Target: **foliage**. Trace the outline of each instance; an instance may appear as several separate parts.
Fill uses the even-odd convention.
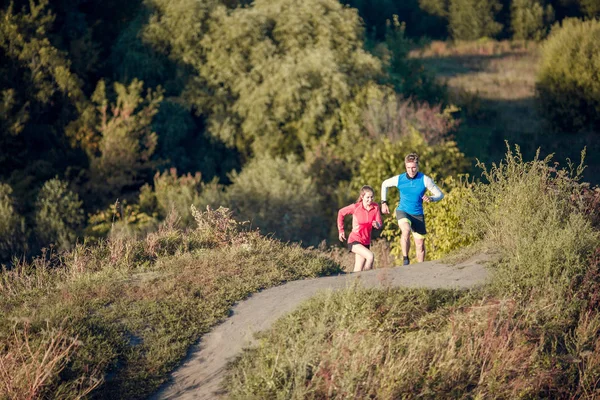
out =
[[[464,226],[470,210],[468,206],[468,198],[473,195],[473,184],[468,180],[468,176],[460,176],[456,177],[450,176],[444,178],[439,184],[445,195],[442,201],[434,204],[424,203],[428,234],[426,243],[427,255],[428,259],[439,259],[448,254],[470,246],[477,241],[475,235],[467,231]],[[398,257],[402,256],[401,248],[396,231],[392,237],[397,241],[392,243],[392,254],[397,253]]]
[[[124,191],[140,185],[153,164],[150,159],[157,145],[157,134],[151,130],[152,120],[162,100],[162,91],[159,87],[156,91],[148,90],[145,99],[142,94],[144,83],[135,79],[127,86],[115,81],[114,86],[117,101],[109,105],[109,102],[104,81],[99,82],[92,96],[93,106],[89,106],[83,113],[72,133],[74,138],[86,151],[90,159],[90,176],[89,189],[99,205],[112,200]]]
[[[585,187],[578,182],[583,168],[570,165],[566,169],[550,164],[551,156],[541,159],[537,156],[531,161],[525,162],[517,146],[514,151],[509,148],[503,161],[488,168],[481,165],[483,178],[490,183],[480,183],[475,187],[473,196],[469,197],[469,217],[467,221],[468,230],[478,237],[482,238],[502,255],[503,261],[498,268],[496,284],[504,291],[512,293],[528,293],[531,289],[542,290],[549,285],[556,285],[554,292],[559,293],[567,289],[573,281],[581,277],[592,250],[599,245],[599,236],[584,213],[587,204],[578,200]]]
[[[232,306],[252,293],[291,280],[341,272],[339,267],[323,255],[239,229],[240,225],[225,209],[194,213],[198,225],[197,229],[182,231],[169,219],[155,232],[139,240],[115,235],[92,246],[78,244],[72,251],[61,254],[48,254],[0,273],[0,340],[4,344],[0,350],[0,375],[7,367],[12,374],[10,380],[2,380],[2,385],[31,385],[34,381],[25,379],[42,370],[47,379],[36,388],[48,398],[74,398],[92,385],[99,385],[91,396],[102,398],[134,399],[145,398],[157,389],[168,377],[167,373],[184,358],[190,346],[212,327],[228,315]],[[49,358],[44,361],[36,357],[48,350]],[[21,346],[26,339],[30,345],[31,352]],[[0,397],[6,397],[5,388],[0,386]],[[15,319],[26,320],[26,324],[14,323]]]
[[[593,398],[599,394],[594,380],[598,378],[600,316],[593,312],[583,314],[581,318],[564,318],[551,302],[532,301],[520,303],[508,298],[489,298],[485,290],[466,293],[437,290],[394,289],[376,290],[353,287],[345,290],[316,296],[289,315],[277,321],[271,329],[261,335],[257,346],[249,349],[232,365],[227,382],[228,395],[232,398],[302,398],[309,399],[354,397],[365,398],[446,398],[451,393],[452,397],[481,398],[567,398],[574,395]],[[550,309],[555,321],[545,320],[543,308]]]
[[[542,57],[536,83],[537,97],[543,116],[547,119],[549,128],[572,133],[583,129],[600,127],[600,42],[597,38],[600,34],[600,21],[595,20],[583,21],[575,19],[568,19],[553,27],[548,39],[542,46]]]
[[[11,185],[15,196],[27,214],[32,210],[36,192],[43,183],[68,167],[77,163],[75,156],[62,136],[64,127],[85,101],[80,78],[73,72],[67,52],[61,50],[50,35],[56,17],[50,10],[48,0],[26,2],[4,2],[0,12],[0,79],[0,178]]]
[[[26,72],[30,85],[27,89],[32,91],[32,97],[39,102],[46,104],[50,102],[58,91],[77,99],[82,95],[79,79],[70,70],[70,64],[65,53],[60,51],[51,44],[46,35],[54,20],[54,16],[48,11],[48,0],[30,1],[27,13],[25,8],[21,13],[14,14],[12,3],[7,9],[0,12],[3,23],[0,29],[0,47],[8,58],[26,66]],[[11,85],[10,77],[4,77],[3,84]]]
[[[203,209],[208,205],[214,208],[217,208],[225,203],[224,194],[220,185],[215,182],[208,184],[202,182],[200,172],[193,175],[189,174],[178,177],[176,169],[171,169],[161,174],[157,172],[154,177],[154,185],[152,189],[148,186],[143,187],[140,194],[140,206],[147,212],[156,212],[161,220],[166,218],[168,214],[174,210],[181,220],[182,226],[190,226],[193,221],[193,217],[190,212],[190,206],[195,205]],[[151,203],[156,202],[155,208]],[[216,199],[213,195],[217,195]]]
[[[600,3],[594,0],[579,0],[580,6],[585,16],[591,19],[600,17]]]
[[[381,41],[385,38],[387,27],[387,23],[396,15],[400,18],[401,22],[407,25],[407,32],[409,36],[414,37],[424,36],[442,38],[447,34],[444,23],[437,18],[437,14],[430,12],[430,9],[423,6],[424,0],[408,0],[400,2],[392,0],[346,0],[344,3],[358,10],[359,14],[364,22],[368,36],[377,41]]]
[[[208,132],[204,131],[201,120],[195,119],[189,110],[180,101],[172,100],[166,100],[161,103],[159,112],[153,119],[152,128],[158,135],[158,146],[152,158],[159,162],[161,166],[167,166],[171,168],[176,168],[179,173],[194,173],[200,171],[204,180],[209,181],[216,177],[223,182],[227,182],[226,174],[232,170],[240,168],[238,153],[228,148],[221,142],[211,137]]]
[[[458,110],[452,106],[442,109],[441,104],[431,105],[427,103],[404,99],[395,93],[390,93],[379,97],[370,98],[366,105],[362,115],[363,128],[371,139],[376,139],[386,138],[392,142],[396,142],[411,135],[416,131],[422,137],[424,144],[434,146],[449,140],[460,123],[453,117],[453,113]]]
[[[449,30],[452,38],[456,40],[474,40],[486,37],[492,38],[499,34],[504,26],[496,21],[496,14],[501,10],[502,6],[498,0],[450,0],[448,15],[449,25]]]
[[[448,18],[449,0],[419,0],[419,5],[422,9],[428,13],[444,18]]]
[[[394,87],[396,92],[406,97],[414,97],[422,101],[428,101],[437,103],[445,99],[446,95],[444,87],[437,82],[434,75],[425,69],[419,60],[414,58],[409,57],[409,51],[417,45],[405,36],[406,25],[399,22],[399,17],[394,15],[392,21],[388,21],[385,39],[385,43],[387,51],[382,57],[388,70],[390,77],[389,81]]]
[[[208,114],[209,131],[246,155],[268,153],[272,155],[284,155],[291,152],[301,155],[320,141],[334,140],[340,129],[340,106],[352,100],[362,86],[381,76],[381,63],[362,48],[363,33],[357,13],[333,0],[312,0],[299,3],[291,0],[264,1],[258,0],[250,6],[229,11],[219,7],[212,16],[209,33],[201,41],[207,60],[196,67],[209,86],[210,96],[204,106],[199,96],[191,100]],[[199,93],[201,88],[189,88]]]
[[[76,337],[69,337],[63,327],[43,329],[39,332],[32,333],[28,322],[14,324],[12,332],[6,344],[10,351],[0,348],[0,394],[1,398],[22,399],[42,398],[49,394],[49,388],[55,385],[60,378],[60,372],[65,368],[71,357],[82,344]],[[91,376],[82,376],[65,388],[75,398],[83,398],[101,383],[96,371]]]
[[[57,178],[47,181],[41,189],[37,197],[36,204],[35,231],[38,239],[43,245],[47,245],[51,243],[55,244],[59,250],[66,250],[70,248],[75,244],[80,232],[85,218],[82,207],[82,202],[77,194],[68,189],[68,183]]]
[[[539,0],[513,0],[511,4],[511,29],[513,33],[513,38],[519,40],[540,40],[546,37],[548,29],[554,18],[554,11],[551,5],[544,7],[544,3]]]
[[[318,189],[313,180],[308,174],[306,166],[290,155],[287,159],[264,156],[251,160],[241,172],[231,174],[232,185],[228,187],[227,192],[231,208],[239,219],[243,221],[250,221],[252,227],[258,227],[263,234],[271,234],[284,241],[301,241],[306,245],[317,245],[320,238],[324,238],[326,227],[323,223],[321,200]]]
[[[597,383],[600,376],[600,314],[597,307],[600,296],[599,250],[600,235],[585,218],[587,211],[598,212],[596,196],[577,180],[583,168],[571,165],[566,170],[548,164],[551,159],[524,161],[517,148],[514,152],[509,149],[504,162],[484,170],[483,178],[487,181],[463,187],[469,191],[461,207],[469,211],[462,214],[475,235],[483,238],[488,249],[499,256],[499,261],[489,266],[494,273],[492,284],[470,292],[457,292],[402,289],[370,290],[353,287],[340,292],[322,294],[279,321],[259,338],[258,346],[247,350],[232,366],[227,384],[230,398],[264,397],[309,398],[359,397],[364,398],[444,397],[493,398],[594,398],[600,395]]]
[[[88,220],[88,224],[85,231],[86,240],[91,243],[100,238],[105,238],[112,234],[122,236],[137,237],[155,229],[158,222],[157,215],[145,209],[139,204],[130,204],[125,200],[123,201],[117,201],[104,210],[100,210],[90,216]],[[146,192],[143,186],[140,196],[141,198]]]
[[[0,183],[0,262],[5,262],[9,260],[12,255],[18,256],[26,247],[26,242],[24,220],[18,213],[14,206],[14,200],[12,196],[12,189],[8,184]]]

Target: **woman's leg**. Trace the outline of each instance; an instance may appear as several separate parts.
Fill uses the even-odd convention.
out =
[[[351,250],[355,255],[355,263],[354,272],[358,272],[364,270],[368,270],[372,269],[374,261],[374,254],[367,248],[361,244],[354,244]]]

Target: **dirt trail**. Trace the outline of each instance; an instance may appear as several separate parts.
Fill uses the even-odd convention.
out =
[[[236,305],[230,317],[203,337],[199,343],[193,347],[180,367],[173,372],[170,379],[151,399],[214,399],[219,397],[219,390],[227,363],[241,353],[242,349],[253,344],[255,333],[268,329],[275,320],[292,311],[302,302],[310,298],[320,291],[342,289],[350,286],[358,279],[362,287],[384,287],[391,286],[437,288],[469,288],[483,283],[488,275],[484,265],[488,258],[484,255],[478,255],[460,264],[452,266],[434,261],[400,267],[373,270],[357,273],[295,281],[257,293]]]

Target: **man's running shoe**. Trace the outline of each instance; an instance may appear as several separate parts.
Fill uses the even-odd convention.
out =
[[[409,265],[410,263],[410,261],[408,257],[404,257],[403,261],[403,265]]]

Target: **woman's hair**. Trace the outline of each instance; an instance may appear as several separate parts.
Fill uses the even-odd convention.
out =
[[[418,154],[413,152],[414,153],[409,153],[405,158],[405,164],[413,162],[418,164],[419,158]]]
[[[365,185],[360,189],[360,193],[358,198],[357,199],[356,203],[362,202],[364,195],[366,192],[370,192],[374,195],[375,194],[374,190],[371,186]]]

